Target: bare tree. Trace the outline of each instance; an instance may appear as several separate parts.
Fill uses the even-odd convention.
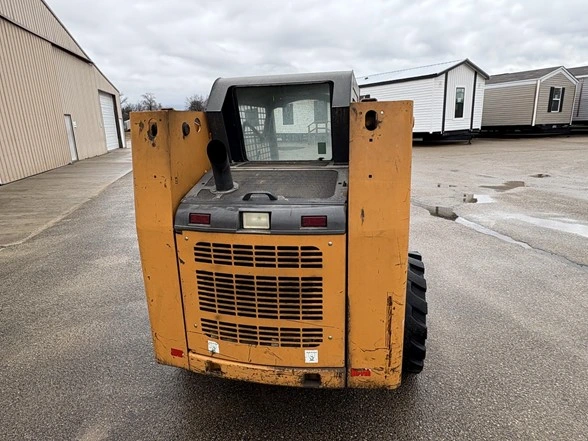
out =
[[[135,105],[132,105],[134,104],[128,102],[128,98],[122,94],[121,93],[120,98],[121,109],[123,121],[127,121],[130,117],[130,112],[137,110]]]
[[[195,111],[201,111],[205,110],[207,104],[208,98],[201,95],[196,94],[186,98],[185,106],[186,104],[186,110]]]
[[[145,110],[149,111],[162,109],[161,103],[158,103],[154,94],[149,92],[148,92],[141,95],[141,100],[138,104],[136,110]]]

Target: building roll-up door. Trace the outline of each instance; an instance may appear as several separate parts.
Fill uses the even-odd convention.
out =
[[[105,130],[107,150],[112,150],[120,147],[117,129],[117,122],[114,105],[114,96],[110,94],[99,92],[101,110],[102,114],[104,132]]]

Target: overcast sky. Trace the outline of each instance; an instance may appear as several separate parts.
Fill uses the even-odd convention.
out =
[[[588,64],[588,0],[444,0],[338,1],[172,0],[102,0],[95,2],[81,2],[77,0],[45,0],[92,60],[131,102],[136,102],[143,92],[153,92],[165,107],[183,108],[186,97],[193,94],[207,95],[216,77],[354,69],[357,76],[468,58],[490,74],[561,65],[572,67]]]

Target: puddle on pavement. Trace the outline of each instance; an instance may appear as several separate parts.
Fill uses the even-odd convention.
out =
[[[480,187],[485,188],[492,189],[497,191],[502,192],[514,189],[515,188],[522,187],[526,186],[524,181],[507,181],[500,185],[492,186],[486,185]]]
[[[496,214],[499,218],[505,220],[517,220],[539,227],[577,235],[588,238],[588,225],[580,222],[574,219],[564,218],[552,219],[539,218],[522,214],[504,214],[500,215]],[[528,245],[501,234],[474,222],[469,221],[458,216],[451,207],[436,206],[423,203],[413,200],[412,203],[417,206],[424,208],[433,216],[454,221],[478,231],[501,239],[511,243],[516,243],[523,246],[528,247]],[[486,195],[473,195],[478,201],[478,203],[488,203],[493,202],[493,199]]]
[[[458,216],[454,212],[452,208],[448,207],[438,206],[432,205],[415,200],[411,200],[411,203],[416,206],[426,209],[431,216],[438,217],[449,220],[455,220]]]
[[[535,248],[524,242],[518,241],[509,236],[497,232],[491,229],[456,215],[452,208],[446,207],[433,206],[413,201],[413,204],[421,207],[427,209],[432,216],[439,217],[450,220],[480,233],[494,237],[507,243],[514,244],[528,250],[532,250],[552,256],[555,256],[567,262],[577,265],[582,268],[587,268],[588,266],[565,257],[539,248]],[[550,219],[542,219],[524,215],[506,215],[502,219],[516,219],[546,228],[553,229],[579,235],[584,237],[588,237],[588,226],[580,223],[573,219],[559,218],[558,220]]]
[[[588,238],[588,225],[583,224],[573,219],[543,219],[521,214],[510,214],[503,217],[505,219],[514,219],[540,227],[577,235]]]
[[[491,197],[488,195],[474,194],[474,198],[476,201],[476,203],[484,204],[485,203],[492,203],[496,201]]]
[[[464,194],[463,197],[463,202],[468,203],[478,203],[482,204],[487,203],[492,203],[496,201],[493,198],[488,195],[478,194]]]
[[[469,221],[461,217],[456,217],[455,222],[465,226],[474,230],[481,233],[494,237],[509,243],[518,245],[526,249],[532,249],[532,247],[527,244],[523,242],[518,241],[508,236],[499,233],[495,231],[474,222]]]

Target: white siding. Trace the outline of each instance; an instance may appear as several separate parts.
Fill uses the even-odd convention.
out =
[[[481,128],[484,102],[485,86],[485,80],[482,76],[478,75],[477,78],[475,99],[474,108],[473,129],[478,130]]]
[[[428,133],[440,131],[442,114],[438,111],[442,109],[443,93],[443,80],[439,78],[429,79],[409,81],[382,85],[360,87],[361,95],[365,95],[369,94],[371,98],[375,98],[382,101],[412,100],[414,103],[414,112],[415,124],[412,132],[419,132]],[[440,95],[440,104],[434,103],[439,100]]]
[[[431,119],[431,126],[430,133],[441,133],[442,129],[443,113],[443,109],[445,86],[445,75],[442,75],[433,79],[433,93],[431,103],[431,110],[432,114]]]
[[[309,132],[309,126],[315,122],[314,107],[314,101],[304,100],[306,101],[298,101],[293,103],[293,111],[294,119],[293,124],[283,124],[283,109],[279,107],[275,109],[274,114],[276,133],[292,133],[305,134]],[[331,117],[330,112],[326,111],[325,113],[327,116],[329,124]]]
[[[468,66],[464,64],[455,68],[448,72],[445,131],[466,130],[470,129],[472,109],[473,91],[473,85],[475,72]],[[456,88],[461,87],[465,88],[464,107],[463,118],[455,118],[455,110]]]

